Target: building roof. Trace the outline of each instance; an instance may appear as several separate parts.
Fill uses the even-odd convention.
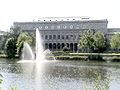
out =
[[[43,18],[39,18],[36,20],[34,21],[68,21],[81,20],[87,20],[91,18],[89,17],[41,17]]]
[[[62,22],[86,22],[84,23],[90,22],[94,22],[92,23],[96,22],[94,23],[99,22],[101,23],[102,22],[108,23],[108,20],[106,19],[92,19],[89,17],[41,17],[43,18],[39,18],[39,19],[28,22],[22,22],[24,21],[20,22],[14,22],[14,24],[19,23],[19,24],[28,23],[53,23],[51,22],[55,23],[59,22],[57,23]]]

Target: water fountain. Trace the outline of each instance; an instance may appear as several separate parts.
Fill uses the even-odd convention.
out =
[[[36,49],[35,56],[29,44],[26,42],[24,44],[22,52],[22,61],[25,60],[23,61],[28,60],[29,60],[28,63],[31,59],[32,60],[36,62],[40,62],[44,60],[44,61],[49,58],[46,58],[46,56],[48,56],[53,57],[50,59],[55,60],[54,56],[49,49],[48,49],[44,51],[43,44],[40,32],[39,31],[37,27],[36,32]]]
[[[33,52],[30,46],[26,41],[24,44],[24,46],[22,50],[22,60],[34,60],[35,59],[34,56]],[[28,53],[28,51],[29,51],[29,52]]]
[[[47,49],[42,53],[45,55],[45,59],[48,60],[56,60],[54,56],[50,50],[48,49]]]
[[[36,60],[37,62],[43,60],[45,60],[45,54],[43,53],[44,51],[43,45],[40,32],[39,31],[37,27],[36,32]]]

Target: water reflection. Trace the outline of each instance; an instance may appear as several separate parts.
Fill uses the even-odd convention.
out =
[[[85,90],[86,86],[89,90],[94,90],[92,89],[96,87],[100,87],[102,88],[106,87],[110,88],[107,90],[118,90],[116,89],[120,88],[119,83],[120,85],[120,65],[118,64],[113,63],[109,64],[101,62],[89,62],[71,61],[45,61],[47,62],[38,63],[32,62],[20,63],[12,62],[8,63],[2,62],[0,65],[0,71],[4,78],[4,83],[0,86],[5,87],[12,85],[17,87],[21,90],[47,90],[45,89],[54,90]]]

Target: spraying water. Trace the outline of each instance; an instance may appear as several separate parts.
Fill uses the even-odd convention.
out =
[[[54,60],[55,60],[55,57],[54,56],[49,49],[48,49],[44,51],[43,44],[42,40],[41,35],[38,29],[36,29],[36,51],[35,56],[29,44],[26,42],[24,44],[22,52],[22,61],[25,60],[23,61],[28,60],[36,60],[34,61],[38,63],[44,60],[47,60],[49,56],[50,57],[52,57],[49,59]],[[35,57],[36,55],[36,59]]]
[[[33,52],[31,48],[27,42],[25,42],[23,47],[22,54],[22,60],[34,60],[34,56]]]
[[[47,57],[44,59],[49,60],[56,60],[55,57],[49,49],[47,49],[42,53]]]
[[[38,61],[45,60],[45,56],[43,52],[44,52],[43,43],[42,42],[41,35],[38,29],[36,29],[36,61]]]

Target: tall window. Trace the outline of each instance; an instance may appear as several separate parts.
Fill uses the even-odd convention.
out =
[[[69,35],[72,37],[73,37],[73,35]]]
[[[64,39],[64,35],[62,35],[62,39]]]
[[[66,39],[69,39],[69,37],[70,36],[66,35]]]
[[[43,34],[42,36],[42,40],[44,38]]]
[[[52,35],[49,35],[49,39],[52,39]]]
[[[60,39],[60,35],[58,35],[58,39]]]
[[[45,39],[48,39],[48,35],[45,35]]]
[[[56,35],[53,35],[53,39],[56,39]]]

